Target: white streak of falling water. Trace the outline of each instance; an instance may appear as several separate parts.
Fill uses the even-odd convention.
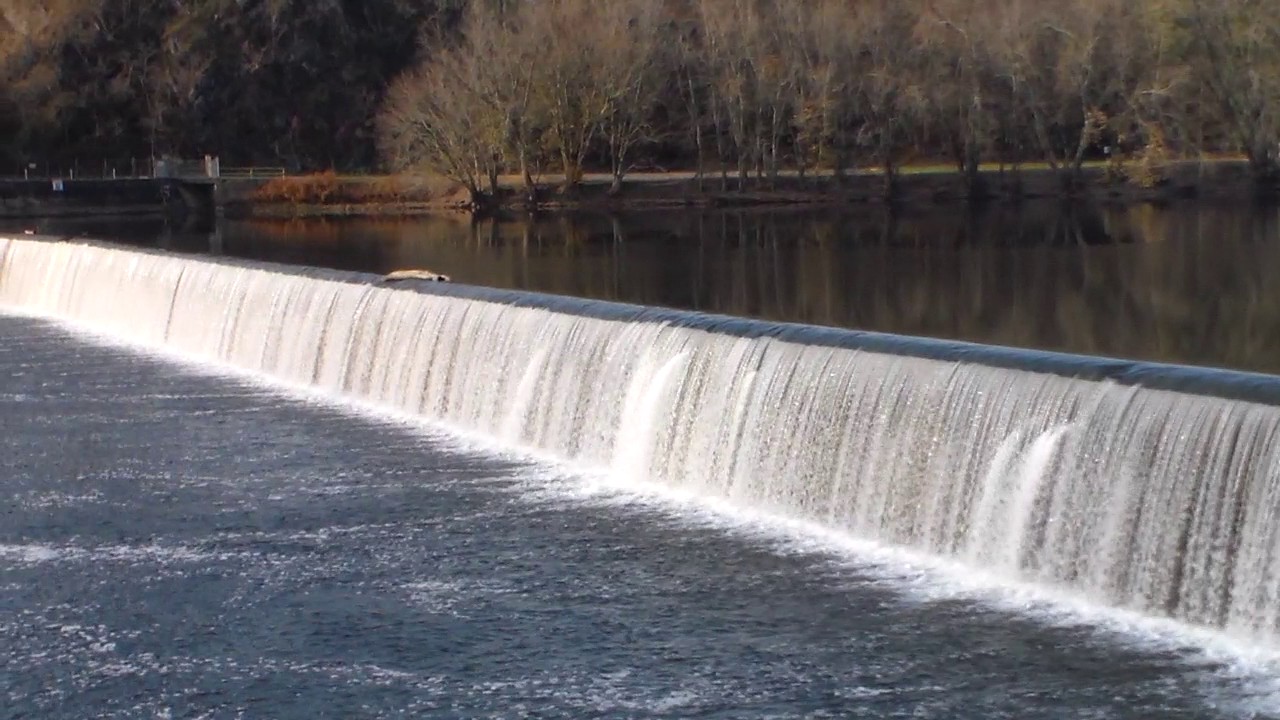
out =
[[[526,367],[519,383],[514,400],[504,419],[500,436],[505,441],[518,444],[523,440],[523,431],[528,413],[532,405],[538,381],[545,373],[545,366],[548,356],[546,349],[540,349],[534,354],[532,359]]]
[[[969,560],[985,564],[995,560],[1002,539],[999,535],[1000,505],[1005,497],[1006,479],[1016,464],[1022,441],[1022,433],[1016,430],[1001,441],[993,456],[989,467],[978,485],[980,496],[971,514],[969,525],[969,538],[966,549],[966,555]]]
[[[995,560],[997,565],[1003,567],[1016,567],[1022,565],[1022,556],[1033,520],[1036,503],[1044,482],[1051,472],[1051,466],[1060,440],[1068,427],[1059,427],[1044,432],[1035,439],[1025,453],[1005,494],[1008,501],[1002,512],[1003,517],[998,537],[1005,538],[999,545],[1002,554]]]
[[[674,376],[687,357],[686,352],[666,360],[655,372],[654,359],[646,355],[630,384],[624,404],[613,452],[613,474],[617,479],[633,482],[643,482],[650,477],[651,465],[655,442],[661,430],[669,425],[663,418],[668,411],[667,397]]]
[[[896,545],[961,559],[1014,577],[1065,586],[1105,603],[1274,640],[1280,620],[1280,409],[1271,406],[1024,371],[738,336],[644,321],[609,320],[341,281],[336,273],[289,274],[261,268],[92,246],[0,239],[0,304],[70,319],[116,335],[369,400],[541,449],[569,460],[614,469],[621,475],[740,503]]]

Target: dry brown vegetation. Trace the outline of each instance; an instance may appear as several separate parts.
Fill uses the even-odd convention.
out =
[[[449,197],[458,184],[443,178],[417,175],[413,176],[393,175],[369,177],[345,177],[337,175],[332,169],[319,173],[275,178],[263,184],[253,192],[252,198],[256,203],[299,205],[351,204],[356,205],[417,203],[428,203]]]
[[[905,158],[949,158],[974,193],[982,192],[981,164],[1044,163],[1069,187],[1078,183],[1085,160],[1111,155],[1122,176],[1148,186],[1161,183],[1169,160],[1222,152],[1244,154],[1260,184],[1275,183],[1280,171],[1280,0],[641,0],[513,0],[471,2],[458,35],[393,84],[379,122],[383,157],[395,167],[428,167],[465,185],[477,199],[496,190],[499,174],[519,174],[531,188],[542,171],[559,173],[571,189],[589,162],[610,168],[617,188],[639,149],[717,173],[723,186],[770,185],[787,169],[802,176],[818,167],[838,176],[853,167],[881,167],[888,193]]]
[[[309,175],[289,176],[272,179],[257,189],[254,194],[256,200],[264,202],[280,202],[294,204],[323,204],[329,201],[338,186],[338,181],[335,171],[326,172]]]

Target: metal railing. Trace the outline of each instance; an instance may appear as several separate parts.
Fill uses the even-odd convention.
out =
[[[88,162],[54,163],[45,161],[24,163],[16,166],[0,167],[0,178],[33,180],[56,179],[72,180],[77,179],[134,179],[155,177],[155,161],[150,157],[132,157]]]
[[[287,176],[286,168],[275,166],[255,166],[221,167],[217,156],[209,156],[202,159],[162,158],[138,157],[87,162],[58,163],[45,161],[23,163],[16,166],[0,167],[0,179],[17,180],[80,180],[165,178],[178,179],[217,178],[248,179],[267,179]]]
[[[37,180],[55,179],[68,180],[108,179],[189,178],[276,178],[286,176],[285,167],[260,166],[221,167],[218,156],[208,156],[202,159],[165,158],[129,158],[88,162],[57,163],[44,161],[26,163],[15,166],[0,166],[0,178]]]
[[[225,167],[221,169],[219,177],[224,178],[243,179],[276,178],[286,176],[286,169],[282,167]]]
[[[211,156],[207,156],[202,159],[196,160],[166,157],[156,160],[154,164],[154,176],[161,178],[179,179],[184,178],[219,178],[218,158]]]

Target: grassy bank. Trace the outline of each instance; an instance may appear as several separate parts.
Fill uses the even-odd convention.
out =
[[[558,176],[541,177],[530,190],[516,177],[501,177],[498,192],[478,205],[461,185],[438,178],[410,176],[340,176],[331,173],[283,178],[226,189],[223,200],[228,214],[243,217],[272,217],[378,215],[409,215],[450,211],[482,214],[519,210],[623,210],[653,208],[827,205],[889,202],[904,205],[1018,201],[1039,198],[1079,199],[1121,203],[1167,202],[1188,198],[1247,198],[1258,192],[1245,161],[1229,158],[1171,163],[1163,168],[1158,182],[1145,182],[1132,170],[1103,163],[1087,163],[1076,176],[1041,165],[981,168],[974,182],[947,166],[921,165],[903,167],[888,184],[882,172],[866,170],[837,177],[830,173],[787,173],[772,177],[666,172],[634,173],[617,186],[609,175],[589,174],[575,187],[566,188]]]

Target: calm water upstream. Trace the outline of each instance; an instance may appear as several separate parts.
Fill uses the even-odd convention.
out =
[[[0,716],[16,718],[702,717],[1155,718],[1273,717],[1280,700],[1275,658],[1177,624],[1054,600],[1018,587],[966,584],[967,573],[867,546],[859,550],[773,523],[697,505],[608,489],[566,467],[505,455],[448,433],[272,390],[256,381],[107,345],[43,321],[0,314],[0,473],[7,499],[0,517]]]
[[[428,267],[464,282],[772,319],[1094,354],[1280,373],[1280,285],[1272,278],[1280,262],[1280,206],[1186,203],[1164,208],[1068,208],[1034,201],[1017,208],[996,206],[972,215],[951,206],[908,210],[891,217],[873,206],[837,211],[639,213],[618,217],[578,215],[471,225],[461,218],[224,222],[215,232],[185,233],[148,221],[125,224],[93,221],[41,223],[41,230],[118,238],[176,249],[379,272],[406,267]]]

